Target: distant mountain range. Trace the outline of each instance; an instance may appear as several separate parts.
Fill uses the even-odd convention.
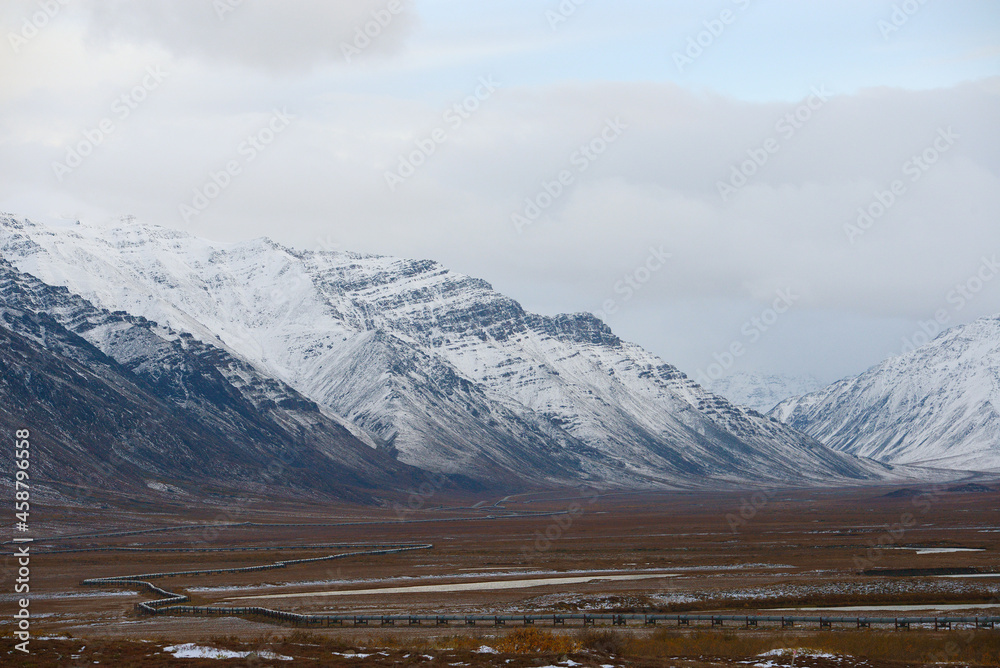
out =
[[[784,399],[803,395],[820,389],[823,385],[815,377],[804,375],[799,376],[738,372],[712,381],[708,389],[736,404],[748,406],[765,414]]]
[[[636,488],[763,484],[848,484],[896,476],[884,465],[833,450],[772,418],[714,395],[656,356],[615,336],[605,324],[588,314],[544,316],[529,313],[481,280],[451,272],[434,262],[340,252],[299,251],[262,239],[239,243],[210,242],[182,232],[149,225],[44,225],[0,215],[0,253],[5,284],[0,303],[9,336],[32,354],[6,360],[10,373],[65,387],[57,377],[32,368],[75,364],[76,372],[102,378],[104,405],[94,395],[76,397],[82,416],[89,400],[107,411],[136,416],[128,424],[61,413],[51,396],[46,413],[32,417],[68,451],[136,444],[134,454],[119,453],[137,469],[136,476],[196,476],[200,461],[205,476],[252,480],[254,471],[277,452],[291,453],[299,489],[348,489],[352,494],[385,487],[406,488],[426,472],[445,473],[451,486],[509,488],[587,483]],[[15,389],[25,401],[43,398],[46,389],[29,385]],[[200,456],[190,434],[212,434],[202,447],[211,457]],[[4,420],[23,421],[29,416],[9,412]],[[190,428],[174,428],[169,418]]]
[[[887,360],[856,377],[842,380],[818,391],[783,401],[771,411],[770,415],[822,441],[837,450],[892,463],[967,470],[1000,471],[1000,317],[994,316],[949,329],[924,346]]]

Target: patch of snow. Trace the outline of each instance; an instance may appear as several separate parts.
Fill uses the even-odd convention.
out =
[[[156,481],[146,481],[146,486],[151,489],[162,492],[168,492],[174,494],[188,495],[188,493],[178,487]]]
[[[197,658],[220,659],[245,658],[254,655],[266,660],[274,660],[291,661],[295,658],[276,654],[268,650],[259,652],[243,651],[234,651],[201,646],[191,643],[183,644],[165,647],[164,651],[172,654],[176,658]]]

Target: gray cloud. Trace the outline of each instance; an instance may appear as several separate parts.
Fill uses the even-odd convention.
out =
[[[209,59],[280,72],[306,68],[330,62],[346,63],[344,44],[356,49],[369,57],[396,51],[414,26],[415,18],[407,0],[357,0],[332,2],[320,0],[284,0],[280,2],[245,0],[89,0],[68,4],[64,11],[82,24],[87,42],[92,48],[101,49],[118,45],[158,46],[177,56]],[[5,15],[10,19],[37,11],[37,3],[16,1],[8,5]]]
[[[454,269],[484,277],[534,310],[598,312],[610,298],[618,308],[603,315],[616,330],[693,372],[740,335],[740,325],[768,304],[777,289],[791,287],[800,297],[793,312],[749,353],[745,362],[765,369],[789,365],[830,379],[886,355],[917,321],[948,305],[948,291],[975,271],[982,255],[1000,251],[1000,78],[918,91],[887,87],[832,93],[820,105],[806,83],[795,102],[751,102],[662,82],[585,81],[536,87],[510,78],[499,61],[484,57],[450,75],[398,80],[393,72],[315,65],[343,61],[340,45],[384,3],[245,2],[220,20],[208,2],[84,2],[21,55],[0,65],[0,74],[18,81],[0,96],[0,207],[20,212],[100,218],[126,213],[214,238],[243,239],[264,234],[301,248],[329,247],[438,259]],[[143,80],[145,68],[160,65],[170,74],[125,120],[113,116],[112,103]],[[406,41],[417,20],[409,8],[370,47],[393,54],[402,67],[414,56]],[[566,169],[574,177],[543,215],[519,233],[511,219]],[[114,130],[60,183],[52,169],[107,116],[115,122]],[[241,169],[203,211],[185,220],[178,210],[234,159]],[[906,189],[852,244],[845,229],[897,179]],[[384,178],[440,128],[446,137],[393,192]],[[628,127],[581,173],[573,154],[599,135],[610,118]],[[267,127],[275,107],[296,118],[249,161],[239,147]],[[950,128],[957,138],[915,182],[904,166]],[[627,297],[621,284],[661,245],[672,257]],[[724,200],[717,186],[763,150],[768,159]],[[997,309],[1000,281],[953,318],[962,321]],[[458,119],[447,113],[476,94],[482,76],[501,85]],[[4,17],[21,16],[32,3],[10,4]],[[801,368],[824,350],[832,359]]]

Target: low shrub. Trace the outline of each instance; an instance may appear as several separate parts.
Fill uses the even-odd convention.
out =
[[[568,653],[578,650],[578,645],[572,638],[549,631],[533,628],[520,628],[496,639],[493,643],[493,648],[502,653]]]

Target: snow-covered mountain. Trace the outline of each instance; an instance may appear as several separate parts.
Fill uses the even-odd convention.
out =
[[[168,481],[194,493],[236,487],[241,491],[273,487],[359,500],[371,499],[371,493],[405,489],[421,480],[423,472],[403,465],[354,436],[359,432],[295,391],[218,348],[139,317],[100,309],[62,287],[52,287],[0,260],[0,425],[32,431],[34,479],[58,483],[58,489],[91,492],[96,486],[119,494]]]
[[[969,470],[1000,470],[1000,315],[949,329],[924,346],[887,360],[856,377],[842,380],[814,393],[786,400],[774,408],[771,415],[839,450],[887,462]]]
[[[64,286],[103,308],[146,318],[226,351],[364,430],[375,444],[405,462],[429,470],[459,473],[483,480],[514,479],[544,484],[587,480],[634,486],[775,481],[800,483],[871,479],[887,475],[878,465],[834,451],[774,420],[707,392],[676,369],[637,346],[620,340],[601,322],[587,313],[549,317],[531,314],[481,280],[450,272],[437,263],[341,252],[306,252],[285,248],[265,238],[241,243],[210,242],[178,231],[143,224],[45,226],[0,215],[0,253],[19,269],[53,285]]]
[[[708,389],[714,393],[724,397],[734,404],[748,406],[764,414],[785,399],[811,393],[821,388],[822,384],[814,376],[802,375],[760,374],[756,373],[738,372],[712,381]]]

